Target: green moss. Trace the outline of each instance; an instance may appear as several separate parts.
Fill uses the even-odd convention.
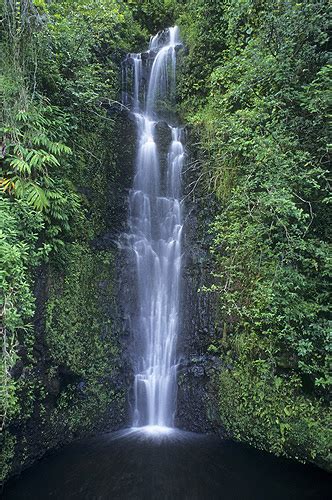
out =
[[[72,386],[67,388],[61,395],[56,408],[51,417],[51,423],[59,428],[61,426],[72,435],[83,435],[94,431],[103,429],[107,420],[107,414],[116,413],[119,421],[123,415],[124,399],[124,393],[115,391],[111,384],[99,383],[93,386],[91,383],[79,397],[76,388]]]
[[[0,438],[1,449],[0,460],[0,484],[5,480],[11,468],[11,464],[15,453],[15,448],[16,440],[15,436],[12,436],[9,432],[5,431]]]
[[[94,427],[100,418],[114,402],[118,406],[122,404],[122,394],[117,394],[114,390],[112,379],[116,374],[119,361],[119,346],[113,326],[105,313],[105,308],[112,301],[113,271],[113,256],[111,252],[95,252],[85,244],[76,243],[67,248],[66,273],[58,272],[52,276],[52,284],[47,309],[46,338],[52,360],[52,365],[49,375],[53,373],[60,374],[61,383],[64,387],[59,395],[56,407],[52,419],[64,421],[71,432]]]
[[[94,373],[99,372],[104,365],[105,358],[109,353],[105,352],[105,346],[102,340],[102,330],[104,329],[107,337],[109,326],[103,317],[100,304],[96,308],[96,300],[103,295],[111,293],[112,276],[110,272],[111,264],[111,254],[100,255],[92,252],[86,244],[75,243],[67,247],[66,269],[64,273],[55,273],[51,278],[52,284],[47,309],[47,317],[46,336],[53,360],[57,364],[63,364],[69,367],[76,373],[86,377],[89,373],[92,355],[97,365],[102,363],[99,369],[94,366]],[[114,345],[107,343],[108,350],[114,351]]]
[[[237,440],[246,442],[260,449],[266,450],[275,454],[290,457],[305,462],[313,462],[329,471],[332,467],[330,448],[332,434],[329,424],[329,411],[323,403],[315,398],[310,398],[301,393],[301,382],[297,376],[285,377],[276,375],[267,361],[259,360],[254,361],[242,360],[235,363],[231,369],[222,371],[220,378],[217,382],[219,389],[219,414],[222,425],[230,435]]]

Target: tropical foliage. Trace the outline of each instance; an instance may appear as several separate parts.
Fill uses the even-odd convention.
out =
[[[1,214],[1,288],[3,327],[1,369],[1,418],[2,438],[1,473],[6,477],[16,459],[24,463],[34,451],[30,449],[29,423],[33,414],[34,428],[41,432],[39,447],[45,450],[74,433],[98,425],[103,412],[109,414],[108,405],[118,406],[119,415],[123,404],[121,393],[115,394],[108,374],[117,368],[117,342],[114,334],[106,336],[101,352],[100,331],[110,329],[102,312],[104,293],[97,286],[98,279],[109,280],[108,294],[111,298],[112,254],[93,250],[91,241],[101,233],[107,204],[105,187],[109,176],[114,176],[116,150],[112,145],[117,114],[121,106],[118,101],[121,82],[119,67],[125,53],[148,36],[135,20],[124,1],[104,0],[97,3],[90,0],[49,2],[41,0],[4,0],[3,5],[3,21],[0,26],[2,74],[0,82],[1,106]],[[81,310],[84,299],[90,303],[85,309],[90,320],[84,319]],[[80,340],[83,327],[86,332],[86,343]],[[62,324],[67,317],[68,329]],[[17,442],[17,428],[21,436]]]
[[[219,304],[221,334],[210,348],[218,352],[231,368],[222,374],[220,384],[220,413],[222,421],[232,435],[278,453],[312,459],[328,463],[328,443],[329,439],[327,398],[331,381],[331,325],[329,313],[329,278],[331,267],[328,226],[330,198],[329,163],[328,103],[330,99],[331,69],[328,50],[328,2],[281,2],[243,0],[218,3],[198,0],[189,3],[189,11],[182,16],[190,52],[184,64],[182,87],[185,114],[199,140],[199,158],[205,173],[202,177],[205,188],[216,195],[219,208],[210,229],[213,240],[211,248],[215,263],[212,285],[206,287],[206,292],[215,294]]]

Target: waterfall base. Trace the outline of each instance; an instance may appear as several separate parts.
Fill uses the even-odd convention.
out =
[[[176,429],[172,427],[161,426],[157,425],[145,425],[147,426],[137,427],[132,427],[132,431],[148,435],[157,435],[155,436],[162,435],[169,435],[177,431],[176,430]]]

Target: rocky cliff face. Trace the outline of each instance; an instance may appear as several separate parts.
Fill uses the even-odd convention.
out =
[[[222,369],[220,359],[209,352],[209,346],[218,333],[218,324],[216,316],[216,306],[214,294],[203,292],[203,287],[209,286],[212,267],[211,257],[209,253],[209,236],[206,230],[213,212],[214,201],[212,197],[205,194],[204,189],[199,186],[195,190],[195,198],[192,187],[197,185],[198,170],[190,167],[194,162],[192,142],[189,135],[187,166],[183,179],[184,189],[184,208],[185,214],[183,250],[184,249],[182,309],[182,326],[179,337],[178,348],[181,361],[179,368],[176,425],[181,428],[192,431],[201,432],[221,430],[217,415],[217,399],[215,379]]]

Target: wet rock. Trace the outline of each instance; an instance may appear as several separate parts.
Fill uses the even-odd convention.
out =
[[[223,367],[218,357],[206,355],[202,355],[188,359],[183,359],[179,367],[176,422],[176,426],[186,430],[197,432],[215,432],[222,433],[217,413],[217,395],[215,391],[214,377],[217,377]]]
[[[196,184],[199,174],[197,170],[185,167],[185,174],[183,179],[185,195],[184,212],[185,218],[183,248],[184,253],[182,277],[182,323],[178,343],[178,350],[182,360],[179,367],[176,426],[190,431],[203,432],[212,431],[222,433],[218,419],[218,405],[215,379],[223,368],[219,358],[208,354],[208,348],[215,338],[221,337],[216,314],[217,310],[216,294],[199,291],[212,284],[211,273],[213,268],[209,249],[210,243],[206,228],[213,215],[213,200],[200,190],[199,185],[194,194],[190,193]],[[187,162],[190,166],[194,159],[188,156]],[[190,150],[190,142],[187,149]]]
[[[205,371],[203,366],[194,366],[191,370],[191,374],[195,377],[201,377],[205,376]]]
[[[18,380],[21,375],[22,375],[24,367],[22,360],[18,360],[20,361],[17,361],[10,371],[10,374],[11,376],[14,380]]]

